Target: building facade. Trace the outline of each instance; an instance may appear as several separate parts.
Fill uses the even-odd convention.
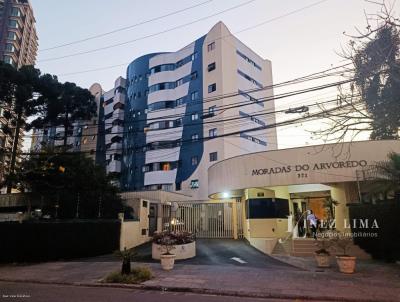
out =
[[[276,122],[273,114],[261,114],[274,111],[271,62],[260,57],[231,34],[223,23],[219,22],[204,36],[176,52],[168,53],[156,53],[143,56],[135,60],[127,68],[127,102],[125,110],[121,188],[125,191],[161,190],[178,192],[198,200],[208,200],[208,190],[207,171],[209,166],[224,159],[244,154],[275,149],[277,141],[275,128],[267,129],[266,126]]]
[[[35,27],[35,20],[32,7],[28,0],[0,0],[0,60],[10,64],[15,67],[19,68],[24,65],[34,65],[36,59],[38,44],[38,39]],[[10,121],[5,115],[7,108],[0,108],[0,180],[2,183],[5,174],[9,168],[11,158],[10,153],[12,149],[15,133],[4,133],[2,129],[7,126],[12,127]],[[17,148],[17,152],[21,153],[23,142],[23,131],[21,128],[19,142]],[[17,164],[21,158],[17,156]]]
[[[121,171],[122,155],[122,143],[124,132],[124,118],[125,112],[126,90],[126,81],[123,77],[118,77],[115,82],[114,88],[104,93],[103,97],[104,119],[105,147],[104,145],[105,161],[105,167],[108,174],[114,175],[116,179],[119,179]]]
[[[28,0],[0,0],[0,60],[10,64],[17,68],[19,68],[24,65],[34,65],[36,59],[38,47],[38,38],[35,26],[35,20],[32,7]]]

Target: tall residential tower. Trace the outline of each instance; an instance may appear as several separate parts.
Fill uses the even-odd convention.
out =
[[[208,199],[208,168],[217,162],[238,155],[275,149],[277,145],[276,129],[264,127],[275,122],[274,114],[259,115],[274,110],[273,93],[272,88],[264,89],[272,84],[271,62],[260,57],[231,34],[223,22],[218,22],[207,34],[176,52],[147,54],[136,59],[127,67],[127,101],[125,105],[125,112],[121,182],[121,189],[125,191],[152,190],[163,190],[180,192],[189,196],[193,199],[204,200]]]
[[[38,39],[35,27],[35,20],[32,7],[28,0],[0,0],[0,60],[19,68],[24,65],[34,65],[36,58],[38,46]]]

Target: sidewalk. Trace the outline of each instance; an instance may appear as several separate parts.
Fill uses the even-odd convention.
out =
[[[201,265],[177,264],[173,271],[162,271],[158,263],[142,264],[132,264],[136,265],[147,265],[153,270],[155,278],[140,285],[127,285],[105,284],[98,283],[109,272],[120,269],[120,262],[57,262],[29,265],[12,265],[0,266],[0,281],[27,282],[96,286],[129,287],[156,290],[178,291],[249,297],[289,298],[330,301],[372,301],[376,302],[393,301],[400,301],[400,265],[379,264],[372,262],[363,262],[359,264],[358,272],[353,275],[346,275],[337,272],[335,268],[322,271],[308,271],[295,268],[288,270],[255,268],[235,265],[217,266]]]

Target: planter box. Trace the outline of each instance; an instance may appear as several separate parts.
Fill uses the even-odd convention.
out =
[[[196,247],[195,240],[194,242],[186,244],[180,245],[175,245],[175,249],[174,249],[170,252],[176,255],[175,260],[179,260],[192,258],[196,256]],[[161,245],[156,244],[152,242],[152,258],[155,259],[159,260],[160,256],[163,251]]]

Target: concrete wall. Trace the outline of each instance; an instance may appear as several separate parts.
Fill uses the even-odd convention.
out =
[[[223,192],[248,188],[282,186],[302,184],[327,184],[357,181],[356,171],[380,161],[386,160],[389,152],[400,152],[400,145],[398,141],[392,140],[386,141],[366,141],[319,146],[313,146],[255,153],[234,157],[217,163],[211,166],[208,173],[209,195],[213,197]],[[299,166],[303,167],[308,165],[309,170],[299,169]],[[344,150],[341,154],[337,155],[340,150]]]
[[[120,246],[120,250],[124,250],[124,248],[130,249],[131,248],[135,247],[144,243],[150,240],[150,238],[146,235],[142,235],[141,233],[140,222],[138,221],[122,221],[121,224]]]

